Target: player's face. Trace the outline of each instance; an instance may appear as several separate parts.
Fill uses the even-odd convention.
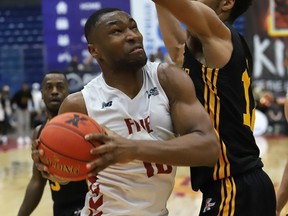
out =
[[[44,79],[42,85],[42,98],[45,104],[48,111],[54,115],[57,114],[61,104],[63,100],[67,97],[68,93],[68,86],[67,82],[65,78],[62,74],[47,74]]]
[[[103,15],[97,25],[97,29],[95,30],[94,35],[95,36],[92,40],[92,44],[89,45],[89,49],[92,55],[97,59],[99,63],[103,63],[107,65],[112,68],[116,68],[120,69],[127,68],[139,68],[146,64],[147,58],[146,54],[143,47],[143,38],[137,27],[135,20],[131,18],[128,14],[122,11],[116,11]],[[95,52],[93,53],[94,47],[97,52],[95,57]]]

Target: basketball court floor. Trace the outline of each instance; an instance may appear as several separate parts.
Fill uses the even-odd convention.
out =
[[[4,146],[0,146],[0,215],[11,216],[17,215],[17,213],[23,199],[26,187],[31,176],[32,170],[32,160],[30,154],[30,146],[25,146],[20,148],[15,144],[16,137],[10,137],[8,145]],[[192,192],[190,186],[189,169],[181,166],[178,170],[174,190],[168,202],[169,216],[194,216],[198,215],[201,198],[201,194],[198,192]],[[257,137],[257,143],[260,148],[262,157],[264,164],[264,169],[270,176],[274,184],[276,191],[281,179],[285,163],[288,158],[288,137],[280,137]],[[37,208],[33,213],[32,216],[52,216],[52,204],[51,197],[48,185],[47,185],[41,201]],[[287,204],[281,216],[285,216],[288,212],[288,206]]]

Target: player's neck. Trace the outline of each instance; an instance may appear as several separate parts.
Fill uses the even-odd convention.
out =
[[[56,114],[54,113],[47,112],[47,119],[50,120],[56,116],[57,116],[57,112]]]
[[[136,96],[142,87],[143,83],[143,74],[142,70],[137,71],[139,72],[120,74],[122,73],[120,73],[114,76],[105,76],[105,74],[103,74],[104,79],[107,85],[118,89],[127,95],[128,97],[133,98]]]

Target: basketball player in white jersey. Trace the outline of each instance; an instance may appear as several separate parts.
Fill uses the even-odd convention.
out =
[[[86,85],[82,91],[71,94],[62,104],[58,114],[69,112],[80,112],[88,115],[107,128],[107,135],[91,134],[86,136],[86,140],[97,140],[104,144],[92,150],[91,154],[102,155],[97,159],[86,165],[91,171],[89,175],[89,190],[81,215],[98,215],[153,216],[168,215],[166,204],[174,185],[176,166],[213,166],[218,159],[219,149],[215,133],[208,115],[196,97],[193,83],[189,77],[182,69],[172,65],[147,62],[147,57],[143,48],[143,38],[137,27],[136,21],[125,12],[118,9],[106,8],[98,11],[90,16],[85,25],[85,35],[88,42],[88,48],[91,54],[98,62],[103,72],[100,76],[94,79]],[[32,154],[39,170],[48,178],[54,178],[46,172],[47,168],[39,162],[39,155],[44,153],[35,149]]]

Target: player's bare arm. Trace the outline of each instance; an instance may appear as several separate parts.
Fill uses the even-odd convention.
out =
[[[175,141],[182,144],[178,145],[183,147],[183,158],[187,157],[187,166],[190,162],[190,166],[213,166],[218,159],[219,153],[219,146],[212,124],[210,117],[202,105],[196,97],[194,85],[189,76],[179,67],[169,64],[164,63],[159,65],[158,70],[158,74],[160,83],[169,98],[172,121],[176,133],[180,135]],[[207,158],[206,162],[203,158]],[[175,142],[172,139],[170,142]]]
[[[288,186],[288,162],[287,160],[286,164],[282,177],[282,179],[279,188],[277,192],[277,199],[276,212],[276,216],[279,216],[282,210],[288,201],[288,192],[287,194]]]
[[[181,66],[183,65],[184,57],[183,52],[184,54],[184,47],[186,40],[186,32],[179,21],[167,10],[161,6],[157,4],[156,3],[156,7],[158,18],[160,30],[162,34],[163,40],[166,48],[167,48],[169,55],[171,59],[176,65]]]
[[[37,163],[41,160],[38,158],[38,162],[36,162],[34,160],[33,167],[32,178],[31,180],[39,182],[43,185],[43,190],[46,183],[47,179],[43,178],[41,174],[42,174],[37,168],[37,166],[41,166],[41,164],[39,163]],[[39,148],[38,147],[38,141],[37,137],[41,127],[41,125],[39,125],[34,129],[32,137],[32,151],[36,150],[35,147]]]
[[[199,39],[201,42],[206,65],[209,67],[217,67],[222,68],[229,61],[232,51],[231,34],[229,30],[221,20],[220,17],[223,15],[219,14],[217,15],[211,8],[200,2],[188,0],[175,1],[165,0],[152,0],[157,4],[165,8],[169,11],[180,21],[185,25],[190,34]],[[222,7],[223,10],[231,8],[232,2],[230,1],[226,1],[226,5]],[[188,39],[187,43],[189,50],[192,45]]]
[[[30,215],[37,206],[41,199],[47,180],[47,179],[42,177],[41,173],[37,168],[35,162],[33,163],[32,172],[32,176],[27,187],[25,194],[24,199],[20,207],[18,214],[18,216]],[[38,133],[41,126],[37,126],[34,131],[32,139],[34,142],[36,138]]]

